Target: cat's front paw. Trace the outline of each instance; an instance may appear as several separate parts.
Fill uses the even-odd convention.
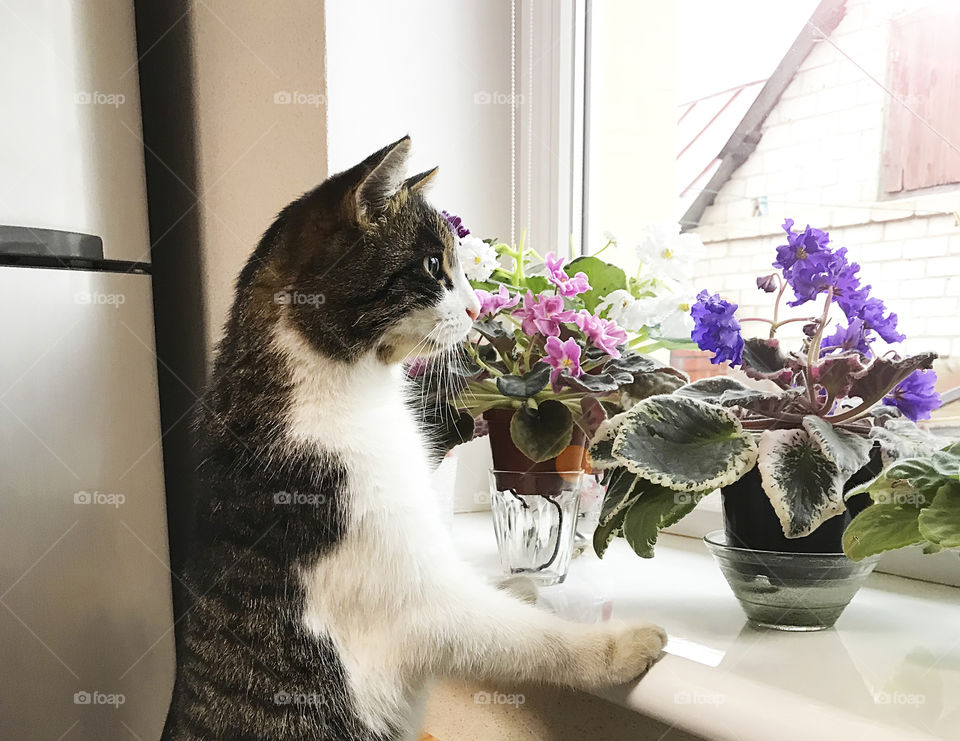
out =
[[[600,664],[590,682],[597,686],[621,684],[637,678],[662,656],[667,640],[667,633],[659,626],[643,623],[628,623],[617,626],[609,626],[601,638]]]

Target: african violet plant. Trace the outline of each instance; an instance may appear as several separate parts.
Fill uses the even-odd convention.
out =
[[[640,248],[644,262],[635,276],[628,278],[622,269],[593,255],[567,261],[551,252],[544,259],[522,242],[515,248],[495,240],[482,240],[470,234],[458,217],[443,212],[460,237],[460,259],[481,303],[480,315],[463,347],[467,361],[459,368],[461,388],[453,402],[459,440],[470,437],[474,419],[494,409],[513,410],[509,434],[519,451],[536,463],[554,458],[571,444],[575,425],[591,434],[607,412],[617,412],[650,395],[669,392],[687,383],[687,376],[647,355],[657,348],[691,347],[688,293],[670,275],[686,272],[672,266],[694,256],[696,244],[680,244],[679,227],[659,228],[646,237]],[[603,250],[616,242],[610,237]]]
[[[623,535],[639,556],[650,557],[659,531],[683,518],[707,492],[736,482],[757,466],[767,495],[788,538],[808,536],[824,521],[845,511],[844,489],[849,479],[867,465],[876,444],[887,462],[916,453],[921,436],[914,423],[940,404],[934,391],[933,352],[900,358],[894,351],[878,352],[875,342],[895,343],[905,338],[897,330],[897,319],[858,277],[859,265],[848,260],[846,248],[833,249],[827,232],[809,227],[795,233],[792,220],[785,221],[786,244],[777,247],[776,273],[757,278],[758,289],[775,295],[772,318],[737,318],[737,306],[704,290],[692,306],[693,338],[701,349],[713,352],[712,363],[728,362],[758,383],[749,385],[726,375],[696,381],[665,395],[652,396],[602,423],[589,448],[593,467],[606,470],[608,489],[593,545],[601,556],[614,536]],[[803,342],[795,352],[782,348],[776,332],[794,321],[803,324]],[[814,314],[781,319],[781,305],[788,288],[793,290],[792,308],[820,302]],[[767,338],[743,338],[742,326],[746,321],[769,324]],[[829,332],[835,314],[842,320]]]

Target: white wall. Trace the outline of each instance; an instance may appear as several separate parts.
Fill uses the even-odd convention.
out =
[[[345,169],[386,144],[408,133],[412,138],[411,173],[441,166],[429,197],[438,207],[460,214],[471,230],[485,236],[506,237],[510,228],[510,3],[497,0],[404,0],[326,0],[328,95],[328,146],[331,173]]]
[[[762,137],[755,151],[719,191],[714,205],[705,211],[698,231],[708,247],[708,258],[699,267],[698,283],[741,304],[745,314],[769,315],[767,296],[754,288],[753,275],[773,271],[774,247],[784,242],[780,225],[786,216],[830,231],[837,244],[848,246],[851,258],[862,265],[861,276],[900,318],[900,328],[909,338],[903,347],[909,351],[932,350],[945,355],[960,355],[960,232],[952,214],[956,206],[956,192],[880,200],[880,177],[886,105],[895,105],[883,90],[832,46],[822,41],[813,49],[763,126]],[[926,4],[928,0],[847,0],[847,14],[831,37],[835,44],[878,80],[886,81],[890,18],[900,12]],[[770,217],[753,217],[754,198],[768,197]]]

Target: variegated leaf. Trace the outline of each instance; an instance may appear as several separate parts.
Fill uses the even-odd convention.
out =
[[[674,524],[691,511],[703,496],[704,492],[679,492],[644,481],[636,488],[642,490],[630,506],[623,521],[622,534],[634,551],[643,558],[652,558],[654,554],[654,547],[661,530]]]
[[[672,396],[652,397],[641,402],[627,412],[614,441],[612,453],[627,468],[652,482],[678,491],[697,492],[725,486],[739,479],[756,464],[757,444],[749,432],[744,431],[738,418],[725,409],[695,399]]]
[[[843,512],[845,508],[842,489],[844,480],[836,463],[824,454],[820,446],[806,429],[765,430],[760,438],[758,467],[761,474],[763,487],[781,523],[784,535],[790,539],[810,535],[822,522]]]
[[[633,494],[638,480],[637,476],[622,466],[611,471],[598,523],[604,525],[630,506],[633,500],[639,493]]]
[[[614,440],[619,429],[626,416],[626,411],[602,421],[588,447],[588,453],[590,464],[594,469],[601,470],[610,469],[622,465],[613,455],[612,451]]]
[[[880,442],[881,450],[881,456],[882,462],[885,467],[901,459],[923,456],[931,453],[942,446],[943,440],[917,426],[914,422],[906,419],[887,419],[882,426],[875,426],[870,430],[869,437]]]
[[[873,442],[855,433],[834,426],[823,418],[813,415],[809,415],[803,418],[802,425],[826,456],[836,464],[841,474],[843,484],[855,473],[861,470],[869,461]]]

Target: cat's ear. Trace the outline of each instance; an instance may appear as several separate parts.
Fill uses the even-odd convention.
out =
[[[411,192],[416,192],[421,190],[428,186],[438,171],[439,167],[435,167],[427,171],[420,173],[409,178],[404,181],[403,187]]]
[[[408,135],[371,155],[351,170],[356,181],[347,196],[352,201],[349,205],[357,212],[369,212],[379,210],[393,196],[402,185],[408,156],[410,151],[411,141]]]

